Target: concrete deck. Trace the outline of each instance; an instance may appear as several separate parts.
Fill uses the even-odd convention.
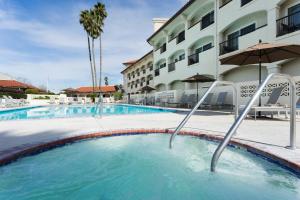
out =
[[[144,114],[128,115],[106,116],[101,119],[92,117],[80,118],[47,119],[31,120],[7,121],[0,121],[0,159],[5,157],[11,153],[16,152],[32,145],[44,143],[69,137],[92,133],[116,130],[137,129],[171,129],[176,127],[181,120],[185,117],[185,113],[160,113],[156,114]],[[242,143],[251,145],[257,148],[286,159],[300,166],[300,149],[294,150],[290,150],[284,147],[289,146],[289,121],[283,120],[257,120],[247,119],[241,125],[235,138]],[[226,115],[214,112],[201,112],[201,114],[194,115],[185,126],[184,130],[205,132],[207,134],[223,136],[229,128],[233,121],[233,115]],[[300,147],[300,122],[298,118],[297,125],[297,146]],[[168,146],[168,141],[166,141],[166,149]]]

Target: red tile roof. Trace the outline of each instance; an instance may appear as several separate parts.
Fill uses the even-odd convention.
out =
[[[7,88],[35,88],[35,87],[28,84],[23,83],[15,80],[0,80],[0,87]]]
[[[129,64],[131,64],[129,65],[133,64],[137,62],[137,60],[129,60],[131,61],[127,61],[123,63],[124,65]]]
[[[86,87],[80,87],[76,89],[77,92],[82,93],[92,93],[93,91],[93,87],[88,86]],[[116,90],[115,86],[102,86],[101,88],[101,92],[115,92]],[[95,92],[99,92],[100,91],[100,87],[96,87],[95,90]]]

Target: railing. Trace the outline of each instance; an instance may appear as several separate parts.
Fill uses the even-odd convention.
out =
[[[223,1],[219,8],[220,9],[232,1],[233,0],[223,0]]]
[[[277,27],[277,37],[300,30],[300,11],[284,17],[277,20],[276,19]]]
[[[291,76],[284,74],[270,74],[260,86],[252,98],[248,103],[242,112],[235,121],[227,133],[222,142],[217,148],[213,155],[213,157],[211,163],[211,171],[214,172],[219,158],[227,145],[247,115],[251,108],[255,102],[259,97],[263,91],[264,88],[272,78],[284,78],[288,80],[290,85],[290,105],[291,103],[290,110],[290,144],[289,148],[294,149],[296,148],[296,86],[295,81]]]
[[[220,55],[221,55],[235,51],[239,49],[239,43],[238,38],[241,36],[237,36],[237,37],[231,39],[223,42],[219,44],[220,46]]]
[[[193,54],[189,56],[188,57],[188,65],[191,65],[199,62],[199,53],[194,53],[196,54]]]
[[[237,90],[233,82],[223,81],[215,81],[208,89],[203,96],[194,107],[186,116],[181,122],[175,130],[173,134],[171,136],[169,142],[169,148],[172,148],[172,143],[175,137],[180,131],[190,118],[196,111],[200,105],[204,102],[209,93],[218,85],[228,85],[232,86],[233,92],[233,99],[235,107],[235,119],[238,115],[238,110],[239,106],[238,105],[238,101]]]
[[[199,30],[202,30],[206,28],[212,24],[214,23],[214,11],[211,12],[202,18],[201,23],[201,29]]]
[[[159,76],[160,74],[160,70],[159,69],[155,69],[154,73],[155,71],[154,75],[156,76]]]
[[[174,63],[169,63],[168,66],[168,72],[176,71],[175,70],[175,66],[176,62],[172,62]]]

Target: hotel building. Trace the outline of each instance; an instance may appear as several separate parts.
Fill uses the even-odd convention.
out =
[[[135,94],[140,94],[140,89],[147,85],[151,87],[154,87],[153,77],[154,73],[153,66],[153,51],[151,51],[146,54],[137,60],[127,62],[123,63],[125,67],[125,69],[121,72],[123,75],[123,88],[125,92],[124,98],[126,99],[133,95],[133,97],[138,96]]]
[[[183,93],[195,93],[195,84],[185,83],[181,81],[196,74],[210,75],[219,80],[234,81],[238,86],[242,104],[253,95],[258,84],[258,69],[257,65],[248,65],[244,66],[230,65],[220,65],[219,59],[231,53],[248,47],[256,44],[260,41],[272,43],[300,44],[300,0],[194,0],[190,0],[177,12],[146,40],[153,46],[153,62],[154,72],[153,85],[156,89],[155,96],[166,101],[178,101],[180,97]],[[263,64],[262,71],[263,78],[269,74],[275,72],[289,74],[293,76],[298,80],[300,75],[300,58],[269,64]],[[263,95],[267,98],[272,88],[288,84],[284,82],[274,82],[274,84],[269,84]],[[281,96],[288,96],[288,88],[287,86]],[[300,90],[298,86],[297,90],[299,95]]]

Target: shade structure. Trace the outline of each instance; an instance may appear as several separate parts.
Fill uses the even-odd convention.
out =
[[[221,64],[241,65],[258,64],[259,64],[259,83],[260,85],[262,81],[261,79],[262,69],[261,64],[264,63],[271,63],[292,58],[300,57],[300,45],[294,44],[285,44],[271,43],[267,43],[263,42],[260,40],[258,44],[249,47],[243,50],[241,50],[231,54],[229,54],[225,57],[222,57],[220,60]],[[259,106],[261,106],[261,98],[259,98]]]
[[[147,93],[152,91],[155,90],[156,90],[156,89],[150,86],[147,85],[143,87],[138,91],[145,92],[146,104],[147,106]]]
[[[184,82],[193,83],[197,83],[197,101],[198,103],[198,98],[199,94],[198,90],[199,86],[198,88],[198,83],[212,82],[215,81],[214,77],[211,75],[201,75],[197,73],[196,75],[190,77],[183,80],[181,81]]]
[[[155,90],[156,90],[156,89],[150,86],[147,85],[143,87],[138,91],[145,92],[149,92]]]

